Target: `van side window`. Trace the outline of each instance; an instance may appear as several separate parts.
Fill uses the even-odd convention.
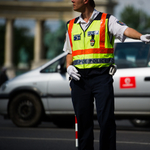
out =
[[[60,59],[51,64],[45,68],[40,71],[42,73],[53,73],[60,72],[60,68],[62,71],[63,69],[65,73],[66,69],[66,57],[64,57]]]
[[[127,43],[117,43],[115,46],[115,64],[116,64],[118,68],[133,68],[146,67],[150,66],[148,62],[149,58],[149,54],[150,44],[145,44],[141,42],[133,42],[135,43],[127,42],[129,43],[125,42]]]

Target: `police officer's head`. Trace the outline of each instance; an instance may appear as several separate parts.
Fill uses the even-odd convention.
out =
[[[95,3],[94,0],[71,0],[73,4],[73,8],[75,11],[82,12],[84,11],[86,7],[90,7],[94,8],[95,7]]]

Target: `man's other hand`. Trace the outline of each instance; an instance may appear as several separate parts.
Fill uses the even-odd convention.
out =
[[[78,70],[72,65],[71,65],[67,68],[67,72],[70,76],[72,78],[77,81],[80,80],[81,75],[79,73],[78,75]]]

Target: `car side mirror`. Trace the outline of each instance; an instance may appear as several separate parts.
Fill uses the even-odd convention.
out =
[[[66,73],[66,68],[62,67],[64,66],[59,64],[57,67],[57,71],[62,74],[65,73]]]

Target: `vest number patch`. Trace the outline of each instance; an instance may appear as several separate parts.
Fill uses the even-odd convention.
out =
[[[88,36],[94,35],[98,35],[99,33],[99,31],[89,31],[88,34]]]

